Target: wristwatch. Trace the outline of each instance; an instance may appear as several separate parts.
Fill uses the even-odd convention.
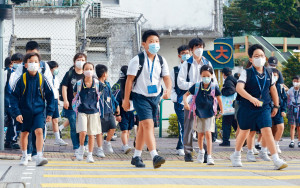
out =
[[[272,107],[279,109],[281,107],[279,106],[273,105],[275,106]]]

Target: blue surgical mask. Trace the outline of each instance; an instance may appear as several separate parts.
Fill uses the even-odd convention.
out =
[[[60,70],[56,69],[53,71],[53,75],[55,76],[58,75],[59,71]]]
[[[211,82],[211,78],[209,77],[202,77],[202,80],[204,84],[209,84]]]
[[[148,50],[151,54],[156,55],[157,53],[160,49],[160,44],[158,43],[153,43],[149,44],[149,50]]]
[[[182,62],[183,61],[185,61],[189,59],[190,58],[190,54],[183,54],[185,55],[181,55]]]
[[[13,69],[17,69],[19,65],[20,64],[14,63],[13,65]]]

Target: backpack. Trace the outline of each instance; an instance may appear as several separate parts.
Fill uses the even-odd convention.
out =
[[[75,97],[73,98],[72,103],[72,107],[76,114],[77,117],[78,111],[78,107],[79,107],[81,103],[80,96],[80,92],[83,84],[83,80],[81,79],[82,80],[78,80],[75,87],[77,87],[77,92]],[[100,106],[99,102],[101,93],[100,91],[99,82],[97,79],[94,79],[94,86],[96,87],[97,97],[97,107],[99,110],[100,116],[101,114]]]
[[[44,99],[44,79],[43,74],[38,72],[39,80],[39,88],[43,101]],[[25,73],[24,72],[22,76],[23,80],[24,88],[22,95],[22,97],[25,93],[27,84],[26,72]]]
[[[197,117],[196,114],[196,98],[199,92],[200,82],[199,82],[195,84],[195,92],[192,98],[192,103],[190,105],[189,118],[190,119],[191,112],[193,112],[194,122],[195,123]],[[212,84],[211,82],[211,91],[210,95],[212,96],[214,100],[213,107],[214,115],[218,114],[217,113],[217,100],[215,96],[215,86],[216,88],[215,84]]]
[[[116,110],[118,105],[119,105],[117,101],[112,92],[111,86],[110,86],[109,82],[104,81],[106,82],[105,83],[106,87],[108,87],[111,98],[110,102],[112,107],[112,108],[114,114]],[[103,108],[101,109],[103,109],[103,113],[101,113],[101,118],[102,117],[103,117],[102,115],[104,115],[104,102],[105,104],[104,98],[104,94],[101,99],[101,96],[100,97],[100,101]],[[101,95],[104,93],[105,92],[101,92]]]
[[[59,88],[59,100],[61,101],[65,101],[63,100],[62,91],[62,83],[61,81]],[[72,78],[73,74],[74,67],[73,66],[69,69],[68,74],[68,80]]]

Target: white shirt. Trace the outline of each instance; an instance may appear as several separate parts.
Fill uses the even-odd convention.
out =
[[[194,84],[202,81],[202,78],[200,74],[200,70],[203,65],[203,63],[202,61],[198,64],[194,58],[190,68],[189,73],[187,73],[188,67],[188,63],[187,61],[183,62],[183,63],[179,72],[178,78],[177,79],[178,87],[182,90],[187,90],[193,86]],[[216,84],[218,83],[216,77],[214,73],[213,75],[214,83]],[[186,81],[187,77],[187,74],[189,74],[189,77],[190,81],[188,82]],[[211,63],[209,62],[208,66],[209,65],[213,68]]]
[[[59,97],[59,88],[60,84],[58,78],[59,77],[55,77],[54,81],[53,90],[54,95],[54,99],[58,99]]]
[[[298,92],[298,96],[299,94],[297,101],[298,105],[300,102],[300,94],[299,96],[300,92],[299,89],[297,90],[294,89],[294,87],[292,87],[288,90],[287,94],[289,97],[289,105],[292,105],[290,104],[295,103],[295,96],[294,95],[295,91]]]
[[[241,82],[246,83],[247,79],[247,73],[245,69],[244,70],[243,69],[239,78],[238,82]],[[275,83],[275,81],[273,73],[272,73],[271,77],[272,76],[271,82],[272,81],[271,85],[274,85]]]
[[[172,82],[171,97],[171,101],[173,102],[177,102],[177,94],[175,90],[175,78],[174,67],[170,73],[171,80]],[[181,63],[178,65],[179,71],[180,69],[182,64]]]
[[[161,71],[161,67],[158,56],[156,54],[154,63],[152,79],[152,83],[151,84],[150,77],[150,73],[152,66],[153,62],[149,59],[149,69],[148,66],[148,60],[147,62],[148,57],[145,51],[144,52],[145,58],[143,68],[141,73],[136,82],[137,83],[133,83],[133,87],[132,92],[134,92],[143,95],[147,97],[154,97],[159,95],[161,91],[162,78],[160,76]],[[127,71],[127,75],[131,75],[136,76],[137,73],[139,68],[139,58],[137,54],[129,63],[128,69]],[[167,76],[169,75],[169,71],[167,61],[162,57],[163,59],[162,76]],[[149,94],[148,93],[148,88],[146,88],[150,85],[156,85],[157,87],[157,93]]]

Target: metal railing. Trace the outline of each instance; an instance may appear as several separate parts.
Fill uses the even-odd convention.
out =
[[[162,118],[163,104],[163,102],[167,100],[172,100],[170,99],[161,99],[160,105],[160,109],[159,124],[159,138],[163,137],[162,136],[162,121],[165,120],[169,120],[169,118]]]

